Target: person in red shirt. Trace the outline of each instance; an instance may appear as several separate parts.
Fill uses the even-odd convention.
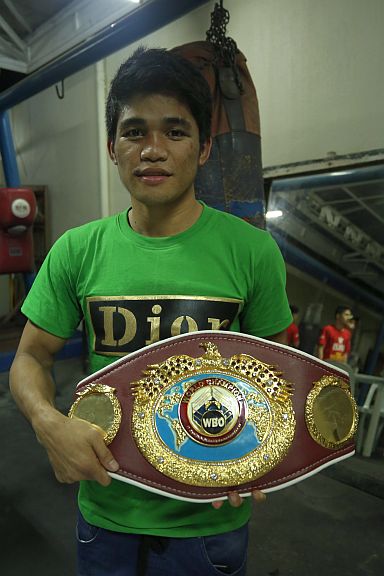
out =
[[[299,333],[298,322],[299,308],[294,305],[290,305],[291,312],[293,317],[293,322],[288,326],[287,331],[288,345],[292,347],[299,348],[300,342],[300,337]]]
[[[351,310],[348,306],[337,306],[335,313],[335,320],[334,324],[330,324],[323,327],[319,340],[318,347],[318,358],[325,360],[334,360],[347,363],[349,354],[351,347],[351,331],[349,327],[352,319],[353,321],[353,314]]]

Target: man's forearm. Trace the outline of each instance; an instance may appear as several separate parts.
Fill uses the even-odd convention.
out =
[[[55,388],[54,382],[51,373],[51,365],[48,361],[45,366],[29,352],[21,352],[17,354],[10,371],[10,388],[12,395],[20,410],[30,422],[37,433],[44,419],[53,417],[57,411],[54,406]]]
[[[55,408],[55,387],[51,372],[55,356],[66,341],[49,333],[28,322],[21,338],[18,351],[10,371],[10,386],[12,394],[21,411],[31,423],[38,440],[45,448],[56,477],[61,482],[71,483],[81,480],[95,480],[106,487],[111,481],[106,470],[116,472],[119,467],[106,445],[102,434],[87,422],[80,419],[70,419]]]

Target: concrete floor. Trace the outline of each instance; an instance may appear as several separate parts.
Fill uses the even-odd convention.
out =
[[[252,517],[248,570],[248,576],[367,576],[384,576],[384,458],[376,455],[369,459],[356,456],[336,465],[294,486],[269,495],[266,503],[256,506]],[[7,385],[8,373],[0,373],[1,452],[0,477],[0,540],[1,544],[0,571],[1,576],[75,576],[75,542],[74,538],[76,487],[57,484],[44,451],[37,442],[29,425],[19,413],[10,397]],[[65,412],[70,404],[74,384],[84,376],[82,362],[79,358],[55,363],[55,376],[58,388],[58,407]]]

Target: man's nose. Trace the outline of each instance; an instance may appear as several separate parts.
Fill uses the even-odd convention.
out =
[[[145,161],[145,160],[153,162],[166,160],[167,156],[167,152],[165,144],[164,139],[161,135],[156,134],[148,134],[143,142],[143,146],[140,155],[141,160]]]

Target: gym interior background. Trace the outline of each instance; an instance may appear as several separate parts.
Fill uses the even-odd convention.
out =
[[[280,210],[283,215],[266,223],[278,241],[287,263],[287,288],[290,302],[299,306],[303,349],[312,354],[320,327],[332,321],[337,304],[349,304],[360,319],[353,341],[354,369],[380,377],[384,369],[384,110],[383,37],[384,7],[383,0],[268,0],[224,0],[224,6],[230,14],[227,32],[245,55],[257,92],[260,112],[263,172],[267,210]],[[2,163],[0,167],[0,187],[30,186],[35,192],[39,212],[34,225],[35,261],[38,267],[52,243],[67,229],[125,209],[130,200],[107,156],[104,109],[109,83],[120,63],[140,44],[170,48],[205,38],[215,2],[184,0],[78,0],[0,0],[0,103]],[[12,415],[9,430],[13,437],[7,447],[17,451],[16,440],[27,437],[22,420],[12,411],[6,388],[6,375],[24,323],[19,311],[27,281],[21,274],[0,274],[0,329],[1,409]],[[384,496],[382,446],[379,438],[371,459],[359,457],[334,480],[337,490],[364,485],[366,510],[376,508],[382,519]],[[362,547],[361,557],[352,559],[347,572],[338,567],[338,574],[381,574],[384,567],[383,548],[374,542],[371,558]],[[80,331],[61,355],[58,375],[75,367],[74,378],[85,368],[83,360],[84,342]],[[287,555],[291,563],[284,566],[265,561],[264,574],[304,574],[304,564],[295,565],[293,556]],[[12,523],[12,506],[4,517],[27,539],[27,529]],[[8,575],[25,573],[9,564]],[[58,501],[63,496],[48,484]],[[36,465],[36,469],[48,474],[48,467]],[[302,504],[293,490],[298,510]],[[36,454],[36,462],[43,462],[41,454]],[[60,574],[59,568],[46,574]],[[27,485],[23,489],[34,498]]]

